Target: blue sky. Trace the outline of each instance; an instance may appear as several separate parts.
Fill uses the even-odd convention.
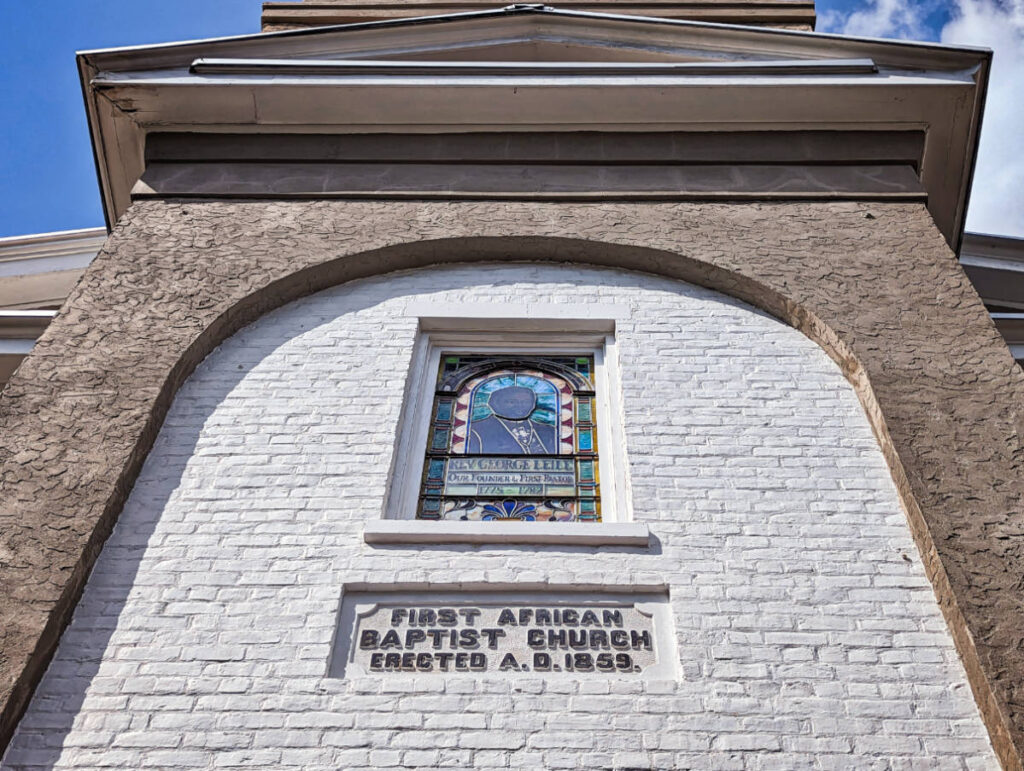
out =
[[[259,32],[260,0],[44,0],[40,2],[11,1],[4,3],[5,24],[0,25],[0,100],[3,130],[0,134],[0,236],[101,226],[104,222],[75,59],[76,50],[152,43]]]
[[[0,27],[0,101],[4,129],[0,136],[0,236],[100,226],[103,220],[74,57],[75,50],[152,43],[255,32],[259,29],[260,0],[46,0],[46,2],[5,2],[5,24]],[[1024,75],[1024,0],[818,0],[819,31],[985,45],[997,50],[982,142],[982,150],[968,222],[969,230],[1024,236],[1024,154],[1021,147],[1024,95],[1017,76]]]

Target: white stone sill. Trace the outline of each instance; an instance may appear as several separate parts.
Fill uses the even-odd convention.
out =
[[[411,520],[381,520],[365,525],[363,536],[366,543],[373,544],[529,544],[551,545],[648,547],[650,538],[649,527],[643,523],[561,523],[539,522],[454,522]]]

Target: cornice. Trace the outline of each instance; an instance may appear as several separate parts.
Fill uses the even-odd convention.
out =
[[[98,251],[107,235],[105,227],[91,228],[51,232],[0,238],[0,262],[14,260],[64,256]]]
[[[101,247],[107,235],[106,228],[85,229],[0,238],[0,277],[21,276],[84,268],[91,262]]]
[[[128,205],[132,189],[145,170],[145,145],[148,132],[320,133],[518,131],[846,130],[852,128],[928,131],[929,137],[919,168],[932,212],[951,245],[958,246],[974,157],[991,52],[938,45],[856,39],[811,33],[513,5],[505,9],[376,22],[149,47],[80,53],[79,64],[107,215],[112,222]],[[525,44],[563,54],[568,46],[581,60],[500,61],[487,53]]]

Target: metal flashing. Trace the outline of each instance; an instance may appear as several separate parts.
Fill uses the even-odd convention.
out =
[[[768,74],[801,75],[874,74],[879,69],[871,59],[801,60],[745,62],[617,62],[613,63],[583,62],[558,63],[554,62],[442,61],[318,60],[199,58],[192,62],[188,72],[203,75],[285,74],[290,75],[420,75],[433,76],[456,75],[512,75],[529,76],[576,75],[605,77],[651,75],[755,75]]]

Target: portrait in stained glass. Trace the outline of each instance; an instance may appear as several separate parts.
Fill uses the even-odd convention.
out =
[[[594,407],[593,356],[493,356],[444,354],[441,358],[417,518],[441,520],[600,521],[600,504]]]
[[[541,376],[511,371],[489,377],[473,389],[470,402],[466,447],[467,453],[524,454],[557,454],[559,395],[553,383]]]

